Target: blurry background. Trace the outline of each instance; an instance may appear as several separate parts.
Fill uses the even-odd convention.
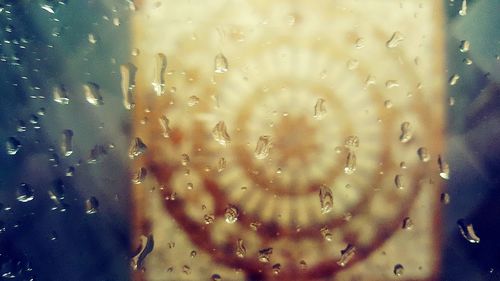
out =
[[[129,176],[127,171],[128,127],[128,114],[122,105],[119,65],[127,62],[134,46],[128,46],[130,2],[126,0],[51,0],[0,1],[0,140],[5,141],[0,157],[0,278],[19,280],[127,280],[129,272],[128,197]],[[448,0],[444,2],[447,11],[446,34],[448,67],[446,76],[459,75],[459,79],[448,88],[448,121],[447,158],[450,164],[451,176],[446,192],[450,193],[450,204],[443,206],[444,218],[442,280],[500,280],[500,221],[500,145],[496,143],[500,136],[500,0],[468,0],[465,14],[462,0]],[[461,237],[456,222],[463,217],[471,222],[482,241],[478,244],[471,244]],[[86,101],[83,85],[90,82],[98,85],[103,105],[95,106]],[[64,157],[60,147],[63,130],[73,131],[73,154]],[[66,89],[69,104],[61,104],[53,100],[53,89]],[[86,206],[86,201],[94,196],[99,205]],[[469,51],[463,45],[465,39],[470,45]],[[98,211],[90,215],[92,207]]]

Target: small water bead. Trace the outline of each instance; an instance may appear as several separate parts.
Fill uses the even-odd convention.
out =
[[[227,128],[224,121],[219,121],[214,127],[212,130],[212,135],[215,141],[222,145],[226,145],[230,143],[231,139],[227,131]]]
[[[325,117],[327,112],[325,104],[325,100],[321,98],[319,98],[316,102],[315,106],[314,107],[314,113],[313,118],[318,119],[316,120],[321,120]]]
[[[472,65],[473,61],[469,58],[464,58],[463,61],[464,64],[467,65]]]
[[[208,225],[214,223],[215,219],[215,216],[211,214],[205,214],[204,217],[204,223]]]
[[[385,100],[384,103],[384,107],[388,109],[392,108],[393,106],[393,104],[391,100]]]
[[[352,59],[348,60],[346,65],[348,70],[355,70],[359,65],[359,61],[355,59]]]
[[[385,84],[385,87],[389,89],[398,87],[400,86],[398,81],[396,80],[387,80]]]
[[[396,48],[404,39],[404,37],[402,33],[398,31],[397,31],[393,33],[391,37],[386,43],[386,47],[389,48]]]
[[[189,190],[192,190],[194,187],[193,183],[190,182],[186,184],[186,188]]]
[[[190,253],[190,257],[193,258],[195,258],[197,256],[197,252],[194,250],[193,249]]]
[[[456,85],[460,78],[461,77],[457,74],[453,74],[449,79],[449,81],[448,81],[450,86],[452,86]]]
[[[86,214],[93,214],[97,213],[99,205],[97,198],[93,197],[91,197],[85,201],[85,210]]]
[[[199,97],[198,97],[194,95],[192,96],[190,96],[187,103],[190,107],[196,106],[199,102],[200,101]]]
[[[131,52],[131,55],[135,57],[140,55],[140,49],[138,48],[133,48]]]
[[[274,275],[278,275],[280,273],[281,269],[281,264],[277,263],[272,266],[272,270]]]
[[[68,167],[65,173],[65,174],[67,177],[71,177],[73,176],[75,171],[75,167],[71,166],[69,167]]]
[[[450,196],[449,194],[445,192],[446,193],[441,193],[440,198],[441,203],[446,205],[450,203]]]
[[[146,152],[147,148],[146,144],[144,144],[142,140],[138,137],[136,137],[131,143],[128,154],[130,159],[134,159],[139,156]]]
[[[431,157],[429,152],[427,148],[423,147],[421,147],[417,150],[417,154],[421,162],[426,162],[430,161]]]
[[[333,209],[333,196],[332,191],[329,187],[325,185],[321,185],[320,188],[319,195],[320,201],[321,213],[324,214],[331,212]]]
[[[414,225],[414,224],[411,218],[409,217],[407,217],[403,219],[402,228],[402,229],[406,230],[410,230],[413,229]]]
[[[70,156],[73,152],[73,146],[72,142],[73,136],[73,131],[68,129],[62,132],[61,141],[61,151],[64,156]]]
[[[333,236],[331,232],[327,226],[323,226],[320,230],[320,232],[322,236],[326,241],[331,242],[333,240]]]
[[[212,274],[211,278],[212,280],[213,281],[221,281],[222,279],[222,277],[218,274]]]
[[[365,39],[363,38],[358,38],[355,43],[355,45],[354,43],[355,48],[360,49],[365,47]]]
[[[6,153],[9,155],[16,155],[22,146],[20,141],[17,138],[13,137],[8,137],[6,143],[5,142]]]
[[[446,180],[450,179],[449,178],[450,171],[448,163],[443,160],[441,155],[439,155],[438,158],[438,163],[440,172],[439,173],[440,177]]]
[[[231,224],[235,223],[238,219],[239,215],[239,211],[238,210],[235,206],[229,205],[225,210],[224,214],[225,220],[227,223]]]
[[[226,57],[221,53],[220,53],[216,55],[214,61],[214,72],[217,73],[224,73],[228,71],[228,61]]]
[[[462,0],[461,9],[459,10],[459,14],[460,16],[464,16],[467,15],[467,0]]]
[[[403,122],[401,125],[401,133],[399,138],[400,142],[405,143],[409,142],[412,139],[413,135],[413,134],[410,123],[408,122]]]
[[[34,199],[34,189],[29,185],[25,183],[22,183],[17,187],[16,192],[16,198],[19,202],[23,202],[23,203],[31,201]]]
[[[464,53],[469,51],[470,49],[470,42],[466,40],[462,40],[460,43],[460,47],[459,48],[460,52]]]
[[[169,126],[170,121],[169,120],[165,115],[163,115],[158,119],[159,121],[162,132],[162,136],[165,138],[169,138],[172,132],[172,130]]]
[[[99,85],[96,84],[91,82],[89,82],[85,84],[84,83],[83,88],[85,97],[88,103],[93,104],[91,105],[98,106],[103,104],[103,102],[102,97],[99,92]]]
[[[301,270],[306,270],[307,268],[307,262],[305,260],[301,260],[299,263]]]
[[[402,175],[396,175],[394,179],[394,181],[396,188],[400,189],[404,189],[406,186],[406,181],[404,176]]]
[[[136,184],[140,184],[143,183],[146,178],[147,174],[147,172],[146,168],[142,167],[135,173],[135,174],[132,178],[132,183]]]
[[[155,55],[154,81],[152,82],[153,88],[157,96],[160,96],[164,94],[166,90],[165,79],[165,73],[167,65],[167,58],[164,54],[160,53],[159,53]]]
[[[475,231],[472,224],[468,223],[463,219],[461,219],[457,221],[458,226],[461,234],[468,242],[473,243],[479,243],[480,241],[480,239],[475,232]]]
[[[188,166],[190,162],[190,159],[189,155],[184,153],[184,154],[181,155],[181,165],[184,166]]]
[[[393,271],[394,275],[398,276],[402,276],[404,273],[404,266],[400,264],[396,264],[394,267]]]
[[[122,100],[124,107],[128,110],[132,109],[135,105],[133,98],[135,87],[135,76],[137,69],[133,64],[129,63],[120,65],[121,83]]]
[[[356,247],[350,244],[348,244],[345,249],[341,250],[341,256],[340,258],[337,262],[338,265],[342,267],[346,266],[350,260],[354,257],[356,251]]]
[[[182,268],[182,272],[186,275],[190,275],[192,270],[191,269],[188,265],[184,265]]]
[[[238,239],[236,244],[236,248],[235,252],[236,256],[240,258],[244,258],[245,257],[247,252],[243,241],[242,239]]]
[[[150,234],[146,237],[145,235],[141,235],[140,238],[140,246],[136,252],[136,253],[131,259],[130,266],[131,264],[132,270],[135,270],[142,269],[144,265],[144,262],[147,256],[153,251],[154,247],[154,238],[152,234]]]
[[[217,170],[219,173],[225,170],[227,164],[225,158],[223,158],[223,157],[219,159],[217,165]]]
[[[27,129],[26,123],[22,120],[18,120],[16,130],[18,132],[25,132]]]
[[[258,141],[257,142],[256,147],[254,153],[255,158],[261,160],[267,158],[269,155],[272,144],[270,136],[260,136]]]
[[[349,175],[353,174],[356,170],[356,154],[353,152],[349,152],[347,156],[346,162],[344,168],[344,173],[348,175]]]
[[[273,248],[266,248],[259,250],[258,257],[258,261],[264,263],[269,263],[270,261],[271,256],[273,252]]]
[[[359,146],[359,138],[356,136],[348,136],[345,141],[344,146],[350,150],[353,150],[358,148]]]
[[[88,34],[88,39],[89,43],[94,44],[98,43],[97,42],[97,39],[95,35],[91,33]]]
[[[64,85],[58,85],[53,88],[53,100],[57,103],[62,104],[64,105],[69,104],[69,99],[67,93],[67,91]]]

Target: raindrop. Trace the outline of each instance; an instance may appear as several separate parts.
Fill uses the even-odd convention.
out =
[[[461,9],[459,10],[459,14],[460,16],[464,16],[467,15],[467,0],[462,0]]]
[[[404,268],[403,265],[399,264],[397,264],[394,266],[393,273],[397,276],[402,276],[404,272]]]
[[[236,222],[238,220],[239,212],[237,208],[235,206],[229,205],[225,210],[224,214],[225,220],[227,223],[232,224]]]
[[[424,162],[428,162],[429,161],[431,157],[427,148],[423,147],[420,147],[417,151],[418,156],[420,160],[420,161]]]
[[[353,150],[358,148],[359,146],[359,138],[356,136],[349,136],[345,141],[344,146],[350,150]]]
[[[212,274],[211,278],[212,280],[213,281],[221,281],[222,279],[222,277],[218,274]]]
[[[25,132],[27,130],[26,123],[22,120],[18,120],[17,126],[16,130],[18,131],[16,132]]]
[[[307,268],[307,262],[305,260],[301,260],[299,263],[300,267],[302,270],[306,270]]]
[[[439,170],[440,170],[439,174],[441,177],[442,178],[448,180],[449,178],[450,171],[448,163],[443,160],[441,156],[441,155],[438,156],[438,160]]]
[[[73,176],[75,171],[75,167],[71,166],[69,167],[68,167],[65,174],[67,177],[71,177]]]
[[[318,120],[322,120],[325,116],[327,112],[325,104],[325,100],[321,98],[319,98],[316,102],[316,103],[314,107],[314,113],[313,118],[317,119]]]
[[[214,62],[214,72],[217,73],[224,73],[228,71],[228,62],[226,57],[221,53],[220,53],[216,55]]]
[[[246,254],[246,249],[244,245],[244,243],[242,239],[238,239],[236,245],[236,249],[235,253],[237,257],[242,258],[244,258]]]
[[[135,87],[135,75],[137,68],[130,63],[120,65],[121,83],[121,90],[123,99],[123,103],[124,107],[128,110],[132,109],[135,105],[133,99],[133,95]]]
[[[68,129],[62,132],[61,143],[61,150],[63,155],[66,156],[70,156],[73,152],[73,143],[72,145],[73,131]]]
[[[152,83],[153,87],[153,88],[157,96],[162,96],[165,92],[166,87],[165,82],[165,72],[167,65],[167,59],[165,55],[161,53],[159,53],[155,55],[155,60],[154,79]]]
[[[458,81],[460,78],[461,77],[457,74],[453,74],[449,79],[449,85],[452,86],[456,85]]]
[[[225,169],[227,164],[225,158],[224,159],[223,157],[219,159],[217,167],[217,171],[220,173],[221,172]]]
[[[281,269],[281,264],[277,263],[278,264],[274,264],[272,267],[272,270],[274,275],[278,275],[280,273]]]
[[[226,145],[230,143],[231,141],[231,139],[227,131],[227,128],[224,122],[225,121],[219,121],[215,126],[212,131],[212,135],[215,141],[222,145]]]
[[[441,193],[440,198],[441,203],[447,205],[445,204],[449,204],[450,200],[450,195],[447,193]]]
[[[132,183],[137,184],[141,184],[145,179],[147,175],[147,171],[146,168],[142,167],[135,173],[135,174],[132,179]]]
[[[188,166],[190,162],[190,159],[189,155],[184,153],[184,154],[181,155],[181,165],[184,166]]]
[[[17,154],[17,153],[22,146],[20,142],[17,138],[13,137],[9,137],[6,142],[5,147],[6,145],[6,151],[8,155],[13,155]]]
[[[331,212],[333,209],[333,196],[332,191],[329,187],[325,185],[321,185],[320,188],[319,194],[321,210],[321,213],[324,214]]]
[[[354,152],[349,152],[347,156],[347,157],[344,169],[345,174],[349,175],[353,174],[356,170],[356,156]]]
[[[192,107],[198,104],[200,100],[198,96],[192,95],[194,96],[190,96],[187,103],[188,105],[188,106]]]
[[[40,7],[44,10],[52,14],[55,14],[55,10],[54,9],[51,5],[47,4],[41,4]]]
[[[254,154],[256,159],[264,159],[268,157],[269,155],[272,144],[270,136],[260,136],[255,149]]]
[[[349,261],[354,257],[356,251],[356,247],[350,244],[348,244],[345,249],[341,250],[341,256],[339,260],[337,262],[338,265],[342,267],[346,266]]]
[[[147,148],[147,147],[139,137],[136,137],[132,142],[130,146],[128,154],[130,159],[133,159],[141,155],[146,152]]]
[[[479,243],[480,241],[480,239],[475,232],[472,224],[468,224],[464,219],[461,219],[457,221],[457,222],[460,232],[465,239],[471,243]]]
[[[186,275],[190,275],[191,273],[191,269],[188,265],[184,265],[182,269],[182,272]]]
[[[22,183],[17,187],[16,192],[16,199],[21,202],[28,202],[33,200],[34,198],[34,192],[33,188],[29,185],[25,183]]]
[[[214,223],[215,219],[215,216],[211,214],[205,214],[204,217],[204,223],[208,225]]]
[[[273,252],[273,248],[266,248],[259,250],[258,256],[258,260],[263,263],[267,263],[270,262],[270,259]]]
[[[97,39],[95,35],[91,33],[88,34],[88,39],[89,43],[94,44],[98,43],[97,42]]]
[[[170,127],[169,126],[170,121],[169,120],[165,115],[163,115],[159,118],[159,122],[162,129],[162,134],[164,138],[169,138],[172,131]]]
[[[197,256],[197,252],[194,250],[192,250],[190,254],[191,259],[192,258],[195,258]]]
[[[326,241],[331,242],[333,240],[333,236],[331,232],[327,226],[323,226],[320,230],[320,232],[322,236]]]
[[[414,225],[414,224],[411,218],[409,217],[407,217],[403,219],[402,228],[402,229],[406,230],[410,230],[413,229]]]
[[[404,36],[399,32],[397,31],[393,33],[391,37],[386,43],[386,47],[390,48],[394,48],[398,46],[404,39]]]
[[[467,65],[472,65],[473,61],[472,60],[468,58],[464,58],[463,61],[464,64]]]
[[[462,40],[460,43],[460,47],[459,48],[460,52],[464,53],[469,51],[470,49],[470,42],[466,40]]]
[[[53,88],[53,100],[57,103],[62,104],[64,105],[69,104],[69,99],[67,94],[67,90],[66,90],[64,85],[58,85]]]
[[[405,143],[409,142],[412,138],[413,137],[413,133],[409,122],[403,122],[401,125],[401,133],[399,138],[400,142]]]
[[[83,86],[85,97],[88,103],[89,103],[95,106],[102,105],[103,103],[102,97],[99,93],[99,87],[96,83],[89,82],[83,85]]]
[[[91,197],[85,201],[85,210],[86,214],[93,214],[97,213],[99,205],[97,198],[93,197]]]
[[[145,258],[153,251],[154,247],[154,242],[153,235],[149,234],[147,237],[143,235],[142,234],[140,238],[141,242],[140,246],[137,250],[136,254],[132,257],[131,262],[131,266],[133,270],[137,270],[143,268]]]
[[[384,103],[385,108],[389,109],[393,107],[393,104],[391,100],[385,100]]]
[[[140,49],[136,48],[133,48],[131,52],[131,55],[134,56],[139,56],[140,52]]]
[[[394,181],[396,188],[401,189],[405,188],[406,184],[405,181],[404,176],[400,175],[396,175]]]

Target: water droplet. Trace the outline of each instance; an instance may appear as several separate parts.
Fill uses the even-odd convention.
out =
[[[182,272],[186,275],[190,275],[191,273],[191,269],[188,265],[184,265],[182,268]]]
[[[140,49],[136,48],[133,48],[131,52],[131,55],[134,56],[139,56],[140,54]]]
[[[347,65],[346,65],[348,70],[353,70],[357,68],[358,68],[359,64],[359,61],[354,59],[351,59],[347,61]]]
[[[438,156],[438,160],[439,170],[440,170],[439,174],[441,177],[442,178],[448,180],[449,178],[450,171],[448,163],[443,160],[441,155]]]
[[[345,141],[344,146],[350,150],[354,150],[358,148],[359,146],[359,138],[356,136],[349,136]]]
[[[181,155],[181,165],[184,166],[188,166],[190,162],[190,159],[189,155],[184,153],[184,154]]]
[[[306,270],[307,268],[307,262],[305,260],[301,260],[299,263],[301,271],[302,270]]]
[[[146,152],[147,148],[147,147],[140,138],[136,137],[132,142],[129,149],[129,158],[132,159],[133,159],[141,155]]]
[[[341,250],[341,256],[339,260],[337,262],[338,265],[342,267],[346,266],[349,261],[354,257],[356,251],[356,247],[350,244],[348,244],[345,249]]]
[[[409,122],[403,122],[401,125],[401,134],[399,138],[400,142],[405,143],[409,142],[412,138],[413,137],[413,133]]]
[[[190,96],[187,103],[190,107],[194,106],[198,104],[200,100],[198,97],[193,95],[194,96]]]
[[[172,131],[170,127],[169,126],[170,121],[169,120],[165,115],[163,115],[158,119],[162,130],[162,134],[164,138],[169,138]]]
[[[314,107],[314,113],[313,118],[317,119],[318,120],[322,120],[325,116],[327,112],[325,104],[325,100],[321,98],[319,98],[316,102],[316,103]]]
[[[258,260],[263,263],[267,263],[270,262],[270,259],[273,252],[273,248],[266,248],[259,250],[258,256]]]
[[[403,265],[399,264],[397,264],[394,266],[393,273],[397,276],[402,276],[404,272],[404,268]]]
[[[384,103],[385,108],[389,109],[393,107],[393,104],[391,100],[385,100]]]
[[[355,43],[355,48],[360,49],[364,47],[365,47],[365,42],[364,38],[358,38]]]
[[[34,192],[33,188],[29,185],[25,183],[22,183],[17,187],[16,192],[16,199],[21,202],[28,202],[33,200],[34,198]]]
[[[236,222],[238,220],[239,212],[237,208],[235,206],[229,205],[225,210],[224,216],[227,223],[232,224]]]
[[[89,82],[83,85],[83,86],[85,97],[88,103],[89,103],[95,106],[102,105],[103,101],[101,96],[99,92],[99,87],[96,83]]]
[[[69,99],[67,94],[67,90],[66,90],[64,85],[58,85],[53,88],[53,100],[57,103],[62,104],[64,105],[69,104]]]
[[[228,71],[228,62],[226,57],[221,53],[220,53],[216,55],[214,62],[214,72],[217,73],[224,73]]]
[[[404,177],[405,176],[400,175],[396,175],[394,180],[396,188],[401,189],[405,188],[406,184]]]
[[[197,252],[194,250],[192,250],[190,254],[191,259],[192,258],[195,258],[197,256]]]
[[[400,86],[398,81],[396,80],[387,80],[385,84],[385,87],[389,89],[398,87]]]
[[[459,48],[460,52],[464,53],[469,51],[470,49],[470,42],[466,40],[462,40],[460,43],[460,47]]]
[[[222,279],[222,277],[218,274],[212,274],[211,278],[212,280],[213,281],[221,281]]]
[[[333,240],[333,236],[331,232],[327,226],[323,226],[320,230],[320,232],[322,236],[326,241],[331,242]]]
[[[457,222],[460,232],[465,239],[471,243],[479,243],[480,241],[480,239],[475,232],[475,231],[472,224],[468,223],[463,219],[461,219],[457,221]]]
[[[73,152],[73,143],[72,145],[73,131],[68,129],[63,131],[61,139],[61,150],[63,155],[66,156],[70,156]]]
[[[469,58],[464,58],[463,61],[464,64],[467,65],[472,65],[473,61]]]
[[[332,191],[329,187],[325,185],[321,185],[320,188],[319,194],[321,210],[321,213],[324,214],[331,212],[333,209],[333,196]]]
[[[86,214],[93,214],[97,213],[99,205],[97,198],[93,197],[91,197],[85,201],[85,210]]]
[[[254,154],[256,159],[264,159],[268,157],[269,155],[272,144],[270,136],[260,136],[255,149]]]
[[[236,249],[235,253],[237,257],[242,258],[244,258],[246,255],[246,249],[244,245],[244,243],[242,239],[238,239],[236,245]]]
[[[135,105],[133,98],[135,87],[135,76],[137,69],[133,64],[129,63],[120,65],[121,83],[121,89],[124,107],[128,110],[132,109]]]
[[[98,43],[97,42],[97,39],[95,35],[91,33],[88,34],[88,39],[89,43],[94,44]]]
[[[18,120],[17,126],[16,129],[17,132],[25,132],[27,130],[26,123],[22,120]]]
[[[71,166],[69,167],[68,167],[65,174],[67,177],[71,177],[73,176],[75,171],[75,167]]]
[[[208,225],[214,223],[215,219],[215,216],[211,214],[205,214],[204,217],[204,223]]]
[[[411,218],[409,217],[407,217],[403,219],[402,228],[402,229],[406,230],[410,230],[413,229],[414,225],[414,224]]]
[[[467,0],[462,0],[461,9],[459,10],[459,14],[460,16],[464,16],[467,15]]]
[[[349,152],[347,156],[347,157],[344,169],[345,174],[349,175],[353,174],[356,170],[356,156],[354,152]]]
[[[281,264],[277,263],[278,264],[274,264],[272,267],[272,270],[274,275],[278,275],[280,273],[281,269]]]
[[[224,159],[223,157],[219,159],[218,163],[217,170],[219,173],[223,171],[226,167],[227,164],[225,158]]]
[[[394,48],[398,46],[404,39],[404,38],[403,34],[397,31],[393,33],[391,37],[386,43],[386,47],[390,48]]]
[[[449,79],[449,85],[452,86],[456,85],[458,81],[460,78],[461,77],[457,74],[453,74]]]
[[[20,142],[17,138],[13,137],[8,137],[5,145],[6,147],[6,151],[8,155],[13,155],[17,154],[17,153],[22,146]]]
[[[147,171],[146,168],[142,167],[135,173],[135,174],[132,179],[132,183],[136,184],[140,184],[143,183],[147,175]]]
[[[160,96],[164,94],[166,89],[165,80],[165,72],[167,65],[167,58],[164,54],[160,53],[158,53],[155,57],[154,81],[152,82],[153,88],[157,96]]]
[[[440,198],[441,203],[447,205],[445,204],[449,204],[450,200],[450,195],[447,193],[441,193]]]
[[[41,9],[42,9],[52,14],[55,14],[55,11],[53,6],[48,4],[40,4]]]
[[[231,139],[227,131],[227,128],[224,122],[225,121],[219,121],[214,127],[212,131],[212,135],[215,141],[222,145],[226,145],[230,143],[231,141]]]
[[[426,162],[430,161],[431,156],[430,155],[428,149],[424,147],[420,147],[417,151],[418,156],[421,162]]]
[[[142,269],[144,265],[144,261],[147,256],[153,251],[154,247],[154,240],[153,235],[149,234],[147,237],[143,235],[141,235],[140,240],[140,245],[136,252],[136,254],[132,257],[131,262],[131,266],[133,270],[135,270]]]

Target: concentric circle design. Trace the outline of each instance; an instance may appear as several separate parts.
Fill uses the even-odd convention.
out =
[[[317,278],[339,272],[361,261],[391,237],[408,213],[419,190],[419,182],[423,177],[429,164],[420,162],[416,153],[418,148],[427,145],[432,130],[425,130],[433,117],[425,114],[426,97],[421,94],[422,85],[415,68],[413,49],[387,48],[385,43],[391,36],[391,32],[367,24],[351,31],[358,18],[341,15],[339,10],[313,9],[296,5],[294,11],[278,0],[276,5],[248,7],[257,14],[283,15],[283,19],[264,23],[240,10],[242,15],[228,14],[227,9],[216,9],[191,32],[180,33],[170,53],[166,83],[177,91],[159,97],[152,95],[144,98],[147,122],[139,128],[149,150],[142,161],[160,187],[165,209],[196,245],[209,253],[216,262],[242,270],[260,280],[273,274],[272,265],[280,262],[282,268],[278,278],[285,280]],[[329,186],[333,193],[333,212],[321,213],[319,190],[321,185]],[[224,121],[231,140],[226,146],[213,139],[212,130],[219,121]],[[255,157],[256,144],[261,136],[269,136],[272,144],[269,155],[262,160]],[[410,122],[414,134],[413,139],[405,144],[398,141],[402,122]],[[343,266],[339,265],[340,253],[348,244],[356,247],[355,257]],[[222,53],[228,60],[228,72],[214,73],[213,59]],[[356,154],[356,172],[346,175],[344,168],[349,151]],[[169,138],[163,138],[162,129],[157,121],[164,114],[170,121],[172,132]],[[323,119],[314,118],[314,107],[318,99],[323,99],[327,110]],[[227,207],[232,205],[238,210],[236,223],[228,224],[224,218]],[[343,145],[348,136],[358,136],[361,145],[352,151]],[[257,259],[259,250],[273,248],[269,265]],[[244,241],[247,252],[242,258],[235,255],[238,238]],[[321,228],[328,228],[333,234],[332,242],[321,237]],[[364,49],[356,48],[353,40],[361,36],[368,46]],[[330,29],[326,24],[337,16],[343,16],[343,21]],[[395,187],[395,178],[405,179],[403,189]],[[227,162],[225,170],[217,169],[221,157]],[[216,218],[212,224],[206,224],[206,215],[212,215]],[[181,154],[189,155],[190,163],[182,163]],[[190,102],[194,95],[200,100],[197,104]],[[400,161],[406,162],[407,169],[400,168]],[[223,24],[236,19],[235,25]],[[395,105],[387,108],[387,100]]]

